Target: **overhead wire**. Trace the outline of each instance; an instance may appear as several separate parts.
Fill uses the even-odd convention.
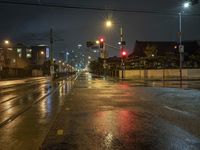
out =
[[[32,6],[47,7],[59,8],[74,9],[84,10],[99,11],[109,11],[116,12],[133,13],[137,13],[150,14],[165,15],[169,15],[174,16],[178,14],[179,13],[173,12],[168,12],[153,10],[139,10],[127,9],[113,8],[109,8],[95,7],[87,6],[69,5],[63,5],[55,3],[42,3],[26,2],[12,1],[4,0],[0,0],[0,4],[5,4],[22,5]],[[189,13],[185,13],[182,15],[189,16],[200,16],[200,15],[199,11],[198,13],[193,13],[187,14]]]

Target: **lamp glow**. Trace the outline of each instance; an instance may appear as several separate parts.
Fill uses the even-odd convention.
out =
[[[112,25],[112,21],[108,20],[106,22],[106,27],[111,27]]]
[[[5,44],[7,45],[11,42],[9,40],[5,40],[4,43]]]
[[[190,6],[190,2],[186,2],[183,4],[184,8],[188,8]]]

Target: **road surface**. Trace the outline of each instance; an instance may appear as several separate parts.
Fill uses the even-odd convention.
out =
[[[63,96],[67,94],[71,90],[74,80],[73,78],[64,78],[54,83],[51,82],[48,77],[43,77],[39,78],[31,78],[20,80],[0,81],[0,114],[0,150],[29,150],[33,149],[34,150],[39,149],[40,146],[51,125],[59,111],[64,101]]]
[[[80,76],[76,82],[74,87],[70,94],[66,96],[67,100],[45,139],[42,145],[42,149],[56,149],[79,150],[91,149],[92,150],[200,150],[200,91],[191,89],[167,88],[144,86],[140,84],[127,81],[118,81],[111,79],[107,79],[86,73]]]

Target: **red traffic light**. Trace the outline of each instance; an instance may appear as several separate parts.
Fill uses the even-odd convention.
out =
[[[104,39],[102,38],[100,38],[100,42],[104,42]]]
[[[122,51],[122,56],[126,56],[127,54],[127,52],[126,51]]]

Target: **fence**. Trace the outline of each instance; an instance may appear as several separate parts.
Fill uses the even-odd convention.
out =
[[[157,80],[167,80],[176,79],[176,80],[180,79],[180,70],[178,69],[156,69],[144,70],[140,69],[142,70],[125,70],[124,73],[124,78],[127,79],[147,79],[152,80],[150,79]],[[182,69],[182,78],[186,80],[193,79],[200,79],[200,69]],[[122,72],[120,69],[119,74],[120,79],[122,76]]]

